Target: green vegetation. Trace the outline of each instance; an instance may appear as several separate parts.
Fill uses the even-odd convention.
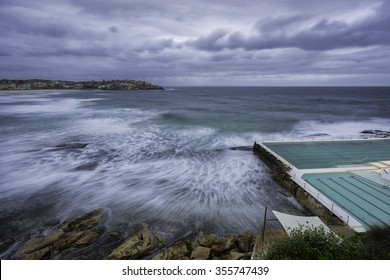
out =
[[[343,260],[364,259],[368,260],[373,259],[390,259],[390,226],[383,228],[375,228],[365,233],[359,233],[352,237],[343,239],[340,238],[333,233],[326,232],[323,228],[314,228],[296,229],[292,230],[289,236],[275,241],[271,244],[265,256],[265,259],[287,260],[289,259],[300,260]]]
[[[152,84],[148,82],[142,81],[129,80],[91,81],[82,81],[76,82],[72,81],[50,80],[35,79],[25,80],[12,80],[2,79],[0,82],[0,90],[34,90],[57,89],[66,89],[81,90],[85,89],[90,90],[94,90],[98,89],[103,90],[162,90],[163,88],[157,85]]]

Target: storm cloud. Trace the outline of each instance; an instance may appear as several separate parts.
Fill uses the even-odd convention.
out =
[[[224,0],[209,1],[203,0],[115,0],[107,1],[85,0],[1,0],[0,8],[0,78],[39,78],[77,80],[96,79],[141,79],[168,86],[173,85],[390,85],[390,1],[368,0],[324,1],[310,0]]]

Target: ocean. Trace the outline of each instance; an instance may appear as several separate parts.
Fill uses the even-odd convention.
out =
[[[362,137],[362,130],[379,130],[390,131],[390,88],[365,87],[174,87],[164,91],[56,91],[0,93],[0,239],[11,238],[22,241],[42,233],[52,221],[62,221],[102,207],[110,214],[105,225],[108,230],[116,230],[130,234],[138,224],[146,223],[157,232],[168,226],[180,228],[176,239],[202,231],[221,235],[260,231],[265,207],[290,214],[311,214],[272,180],[272,172],[250,151],[255,140],[270,139],[308,139],[322,137]],[[1,258],[10,257],[3,254]]]

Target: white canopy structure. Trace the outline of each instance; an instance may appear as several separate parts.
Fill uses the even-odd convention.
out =
[[[297,216],[283,213],[272,210],[272,212],[273,212],[288,234],[294,229],[299,229],[312,228],[323,227],[326,233],[327,232],[333,232],[329,227],[325,225],[319,217],[315,216]]]

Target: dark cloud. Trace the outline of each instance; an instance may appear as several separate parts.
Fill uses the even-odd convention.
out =
[[[15,78],[96,79],[123,78],[146,79],[162,84],[247,84],[256,85],[278,83],[308,84],[316,81],[341,84],[353,81],[371,83],[390,84],[390,59],[389,55],[390,35],[390,2],[383,0],[311,0],[275,0],[271,1],[249,0],[214,0],[115,0],[107,1],[85,0],[0,0],[0,78]]]
[[[363,47],[379,45],[390,45],[390,21],[388,5],[383,4],[376,14],[362,21],[358,20],[352,24],[339,20],[323,19],[316,21],[313,25],[311,17],[301,15],[295,16],[282,17],[274,19],[263,19],[257,22],[254,26],[255,34],[245,36],[241,31],[236,31],[227,36],[227,40],[219,40],[228,34],[217,30],[212,32],[207,35],[203,35],[196,40],[193,46],[201,50],[207,50],[212,51],[221,50],[226,48],[231,49],[241,48],[247,50],[257,50],[294,47],[306,50],[317,50],[321,51],[339,48],[358,47]],[[307,27],[294,32],[293,28],[307,25]]]
[[[117,33],[119,30],[119,28],[115,26],[110,26],[109,29],[112,33]]]
[[[226,47],[222,41],[220,40],[222,39],[228,34],[228,30],[219,29],[214,31],[207,35],[202,36],[196,40],[192,41],[189,41],[187,44],[190,46],[194,46],[194,47],[202,50],[206,50],[215,51],[220,50]]]

